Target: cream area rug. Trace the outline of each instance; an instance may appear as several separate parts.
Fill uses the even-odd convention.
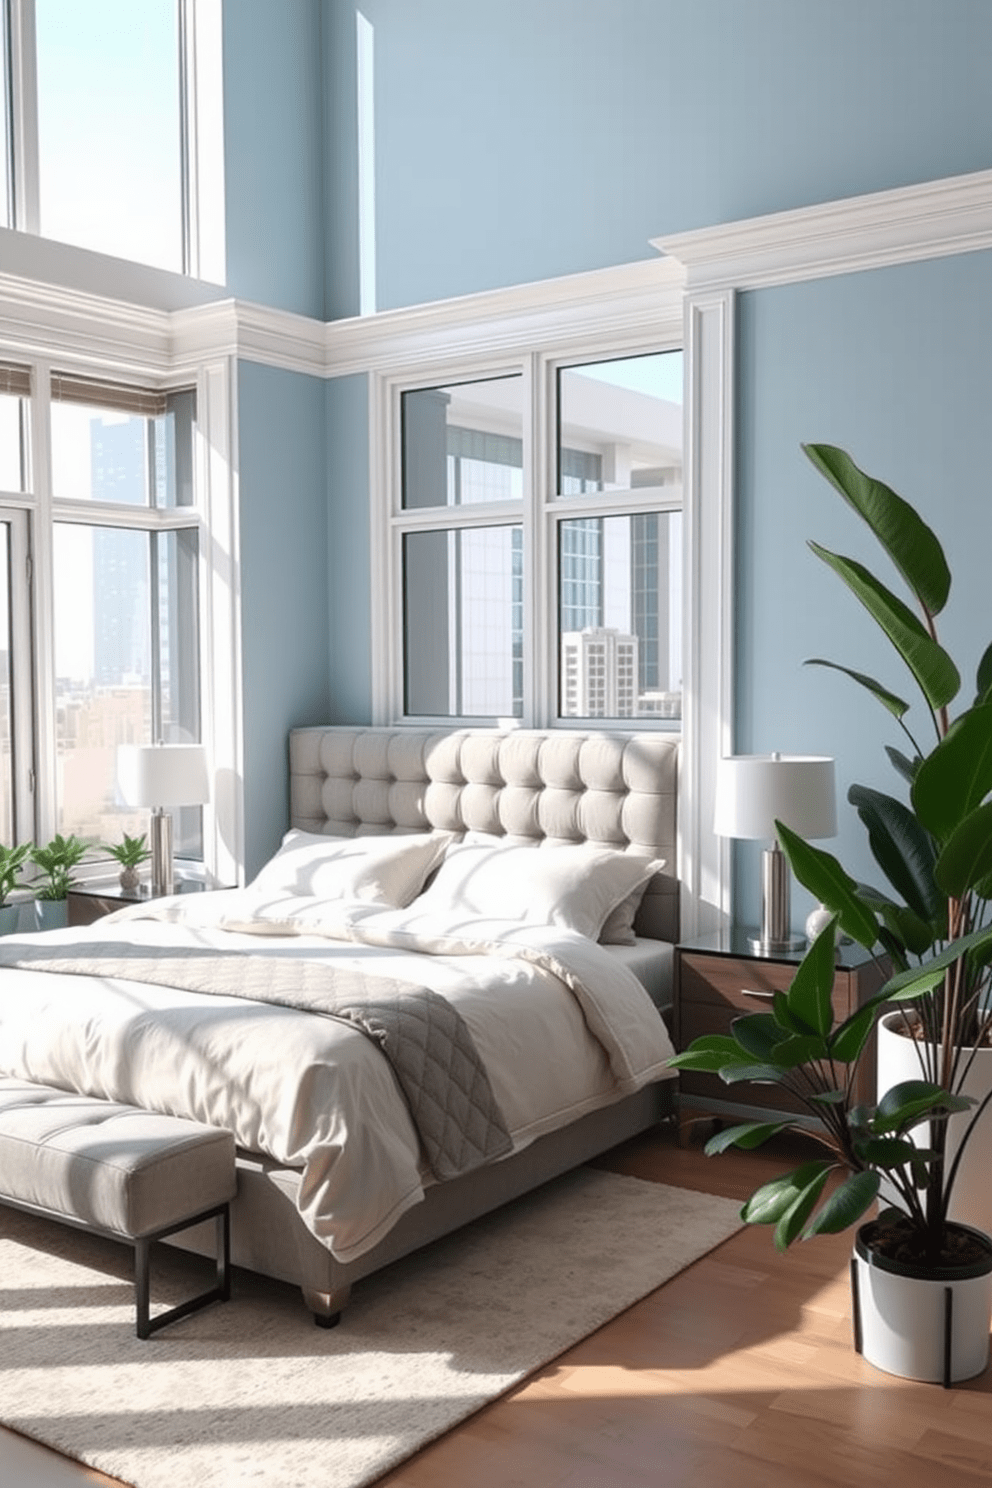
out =
[[[638,1300],[739,1228],[738,1203],[591,1169],[580,1169],[357,1285],[338,1329],[317,1329],[295,1288],[236,1270],[232,1302],[211,1306],[141,1342],[134,1336],[131,1252],[125,1246],[0,1208],[0,1421],[139,1488],[360,1488]],[[152,1266],[155,1306],[179,1299],[207,1282],[197,1259],[159,1246]]]

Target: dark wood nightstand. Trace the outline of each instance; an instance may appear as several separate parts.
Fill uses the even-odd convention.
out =
[[[151,902],[153,897],[149,883],[142,883],[136,891],[130,892],[123,890],[116,879],[89,881],[70,890],[67,896],[68,926],[88,925],[111,913],[128,905]],[[183,893],[209,891],[213,886],[200,880],[189,879],[177,881],[176,892]]]
[[[805,951],[759,954],[751,948],[747,929],[733,928],[680,943],[674,953],[674,1042],[680,1053],[699,1035],[728,1033],[732,1020],[740,1015],[766,1010],[776,990],[787,990]],[[785,1111],[801,1112],[803,1108],[782,1088],[773,1084],[727,1085],[716,1075],[684,1071],[680,1072],[680,1103],[719,1114],[740,1117]],[[838,947],[833,999],[836,1018],[843,1019],[881,988],[889,972],[861,947],[851,944]],[[873,1039],[860,1057],[855,1094],[857,1101],[873,1102],[875,1095],[875,1061]]]

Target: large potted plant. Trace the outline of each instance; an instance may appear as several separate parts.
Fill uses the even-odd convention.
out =
[[[87,852],[87,844],[74,835],[64,836],[57,833],[45,847],[33,847],[30,852],[31,861],[41,870],[41,876],[33,885],[36,897],[35,908],[36,925],[40,929],[59,928],[67,924],[67,895],[75,882],[74,871]]]
[[[896,691],[861,672],[818,657],[812,664],[837,668],[869,691],[901,729],[909,748],[885,750],[902,784],[900,795],[853,785],[848,795],[867,831],[871,852],[887,883],[884,889],[857,883],[834,857],[779,825],[779,839],[796,876],[832,914],[805,956],[787,993],[777,994],[769,1012],[737,1018],[729,1036],[704,1036],[673,1061],[676,1067],[717,1072],[728,1084],[750,1081],[781,1083],[797,1097],[825,1152],[758,1189],[741,1212],[746,1222],[774,1224],[776,1245],[784,1250],[798,1238],[842,1231],[862,1219],[881,1194],[881,1212],[857,1231],[853,1269],[856,1344],[871,1361],[892,1373],[947,1383],[979,1373],[987,1364],[992,1283],[992,1242],[986,1234],[951,1217],[951,1205],[964,1154],[976,1143],[988,1144],[980,1129],[992,1092],[966,1094],[978,1051],[989,1042],[992,1014],[987,998],[992,960],[992,683],[992,644],[978,662],[975,692],[951,715],[962,688],[960,670],[938,639],[936,621],[947,600],[952,579],[939,541],[913,508],[888,487],[862,472],[844,451],[828,445],[805,445],[806,455],[868,525],[909,591],[915,610],[860,563],[811,543],[811,550],[837,574],[890,641],[922,696],[929,739],[917,738],[906,721],[910,706]],[[889,962],[894,973],[878,995],[838,1024],[831,1003],[836,935],[844,934]],[[883,1018],[910,1053],[907,1077],[880,1091],[876,1106],[858,1105],[853,1096],[855,1072]],[[707,1144],[707,1152],[757,1147],[796,1120],[745,1123],[722,1131]],[[951,1120],[963,1127],[949,1145]]]
[[[0,844],[0,935],[10,934],[18,928],[20,905],[9,902],[9,896],[13,891],[27,887],[20,878],[31,851],[31,845],[26,843],[8,848]]]

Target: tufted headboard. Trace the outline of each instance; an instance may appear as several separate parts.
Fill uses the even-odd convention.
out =
[[[340,836],[440,829],[462,832],[472,830],[555,844],[587,841],[662,859],[665,869],[653,877],[634,925],[638,934],[672,942],[678,940],[679,888],[676,869],[678,740],[666,735],[463,729],[446,732],[331,726],[296,729],[290,733],[290,819],[293,827]]]

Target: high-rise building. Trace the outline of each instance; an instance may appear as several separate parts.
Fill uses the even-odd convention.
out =
[[[564,633],[562,637],[562,715],[567,716],[598,718],[634,717],[637,713],[638,637],[610,628],[597,627]]]

